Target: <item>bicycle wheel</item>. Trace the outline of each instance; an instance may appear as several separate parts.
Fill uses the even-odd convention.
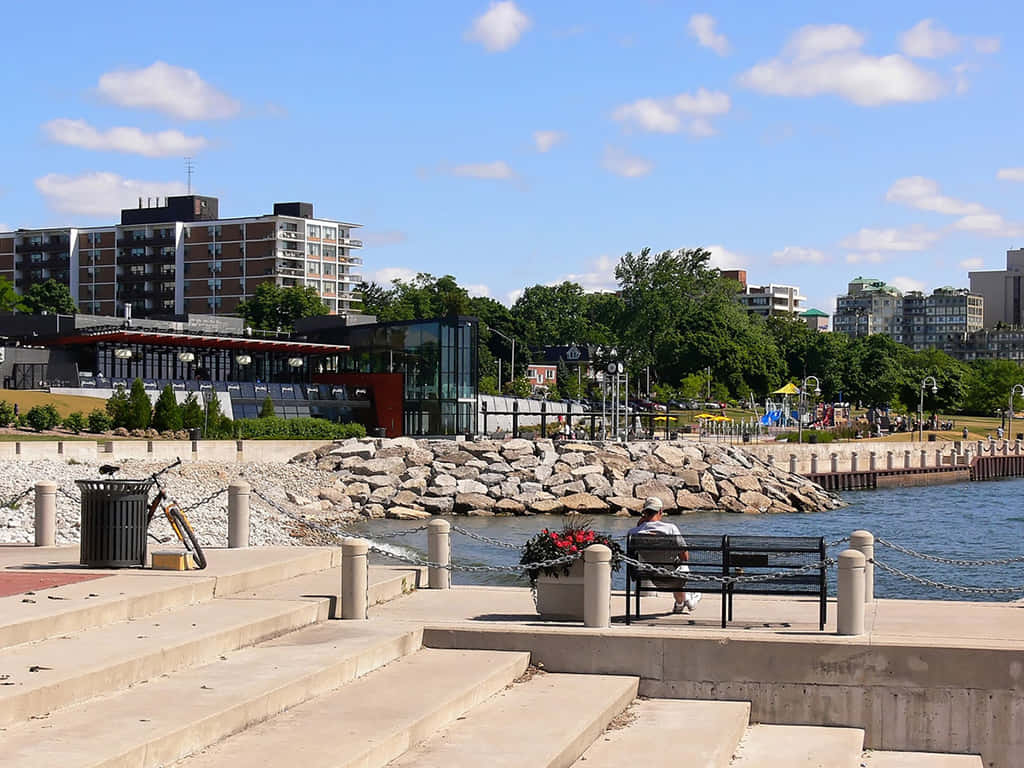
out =
[[[184,514],[176,507],[170,507],[166,509],[166,514],[172,527],[187,549],[192,552],[198,569],[206,569],[207,563],[205,556],[196,536]]]

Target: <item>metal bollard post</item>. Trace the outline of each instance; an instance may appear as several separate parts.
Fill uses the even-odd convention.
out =
[[[894,451],[887,451],[886,466],[887,470],[892,470],[894,467]]]
[[[877,470],[877,455],[875,451],[871,451],[869,455],[869,468],[872,472]]]
[[[920,449],[920,467],[924,469],[927,465],[927,453],[926,449]]]
[[[911,469],[911,450],[904,450],[904,469]]]
[[[443,519],[433,519],[428,524],[428,561],[442,565],[450,565],[450,523]],[[428,567],[428,589],[451,589],[451,573],[446,567]]]
[[[941,448],[935,450],[935,466],[940,468],[943,464],[943,453]]]
[[[43,481],[35,483],[34,522],[34,546],[55,546],[56,524],[56,497],[57,487],[56,483],[48,481]]]
[[[1009,442],[1008,440],[1004,440],[1002,446],[1002,454],[1005,455],[1009,455]]]
[[[977,453],[979,457],[984,454],[984,445],[983,441],[979,440],[977,442]]]
[[[342,543],[341,619],[367,620],[368,559],[367,555],[369,543],[363,539],[347,538]]]
[[[831,473],[838,473],[838,454],[832,453],[830,456],[830,469]]]
[[[873,572],[874,536],[870,531],[858,530],[850,534],[850,548],[859,552],[865,557],[864,592],[865,602],[873,602]]]
[[[812,454],[810,460],[811,464],[811,468],[810,470],[811,474],[818,474],[819,470],[818,463],[819,459],[817,454]]]
[[[858,472],[858,452],[851,452],[850,459],[850,472]]]
[[[797,465],[798,459],[796,454],[790,454],[789,459],[789,471],[792,475],[797,473]]]
[[[865,625],[865,559],[863,553],[849,548],[838,555],[837,612],[837,635],[864,635]]]
[[[228,548],[248,548],[250,540],[250,485],[246,482],[240,480],[230,483],[228,489]]]
[[[584,550],[584,627],[606,628],[610,626],[611,611],[610,607],[611,595],[611,562],[612,554],[609,547],[599,544],[594,544]]]

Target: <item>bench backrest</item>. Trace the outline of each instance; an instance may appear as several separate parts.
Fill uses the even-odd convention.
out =
[[[627,555],[637,560],[664,568],[672,569],[685,564],[692,573],[723,574],[723,536],[696,534],[680,536],[642,533],[627,536]],[[638,570],[633,566],[629,566],[631,579],[642,580],[652,582],[657,588],[672,589],[678,587],[681,579]],[[677,558],[684,549],[689,555],[689,559],[684,561]]]

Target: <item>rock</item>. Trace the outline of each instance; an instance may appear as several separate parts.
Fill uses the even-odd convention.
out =
[[[540,466],[540,459],[531,454],[523,457],[515,461],[512,465],[512,469],[528,469]]]
[[[379,504],[368,504],[363,507],[362,512],[363,515],[374,519],[381,519],[386,517],[386,512],[384,507]]]
[[[374,475],[365,478],[366,483],[373,489],[384,487],[394,487],[398,485],[397,477],[390,475]]]
[[[290,459],[288,463],[303,464],[309,463],[316,460],[317,458],[316,454],[312,451],[308,451],[297,454]],[[116,429],[114,434],[117,434]]]
[[[492,510],[486,509],[468,509],[465,514],[470,517],[492,517],[496,514]]]
[[[354,500],[360,503],[364,503],[369,499],[370,489],[369,485],[363,482],[355,482],[350,484],[349,484],[346,490],[348,495]]]
[[[410,451],[419,449],[419,443],[414,438],[403,436],[402,437],[392,438],[389,443],[393,446],[400,447],[406,451]]]
[[[729,481],[724,479],[720,479],[717,484],[719,492],[719,498],[728,497],[738,498],[738,493],[736,487]]]
[[[414,507],[418,505],[419,495],[409,490],[399,490],[394,494],[390,500],[391,504],[401,506]]]
[[[644,499],[648,497],[656,497],[662,500],[664,510],[669,511],[675,509],[676,505],[676,495],[672,490],[662,483],[654,481],[638,484],[635,488],[634,492],[637,498]]]
[[[488,473],[507,474],[511,473],[514,468],[507,463],[502,461],[498,462],[494,462],[487,465],[486,470]],[[526,459],[516,462],[518,465]],[[536,462],[535,457],[531,457]]]
[[[624,480],[617,479],[612,482],[612,494],[616,496],[627,497],[634,497],[634,484]]]
[[[597,446],[587,443],[571,442],[564,445],[563,452],[563,456],[567,453],[592,453],[600,450]]]
[[[361,459],[372,459],[376,452],[376,446],[372,443],[350,442],[340,444],[330,450],[329,455],[342,457],[344,458],[357,457]]]
[[[745,505],[753,508],[760,512],[765,512],[772,504],[772,500],[764,494],[757,491],[743,491],[739,497],[739,501]]]
[[[453,476],[445,474],[438,474],[433,480],[433,486],[435,487],[442,488],[449,487],[454,489],[457,485],[457,481]]]
[[[465,463],[463,466],[476,469],[479,472],[486,470],[489,462],[477,458],[473,458]]]
[[[397,492],[395,488],[390,486],[382,486],[373,490],[370,495],[369,500],[372,503],[379,503],[383,504],[390,501],[390,500]]]
[[[705,473],[702,477],[700,486],[703,491],[709,494],[713,497],[716,497],[720,494],[716,483],[713,477],[709,473]]]
[[[404,460],[399,457],[388,457],[390,458],[370,459],[354,465],[350,468],[353,473],[359,475],[398,474],[404,470],[405,466]]]
[[[581,493],[585,491],[586,487],[582,481],[574,481],[550,487],[550,491],[557,496],[562,496],[569,494]]]
[[[480,472],[478,468],[465,465],[460,466],[456,465],[450,472],[451,476],[459,480],[475,479],[479,476]]]
[[[575,477],[583,477],[594,474],[603,475],[604,470],[603,466],[596,464],[586,464],[572,469],[570,473]]]
[[[457,466],[465,465],[468,462],[474,459],[473,455],[464,451],[457,451],[438,455],[437,456],[437,461],[451,464]]]
[[[572,477],[569,473],[557,472],[547,478],[543,483],[544,487],[550,488],[568,483],[573,481]]]
[[[407,451],[399,446],[388,445],[380,448],[375,455],[374,459],[393,458],[402,458],[403,461]]]
[[[686,490],[679,490],[676,495],[676,503],[680,510],[690,511],[700,509],[712,509],[716,508],[716,504],[705,496],[700,494],[696,494]]]
[[[411,478],[403,482],[399,486],[401,490],[408,490],[420,495],[426,494],[427,486],[427,481],[423,478]]]
[[[580,453],[569,453],[560,455],[560,462],[564,464],[569,468],[580,467],[586,463],[585,457]]]
[[[505,478],[505,474],[486,472],[481,474],[477,477],[477,481],[489,487],[498,486],[502,483]]]
[[[386,512],[386,517],[390,519],[409,520],[416,520],[427,519],[431,517],[430,513],[426,511],[413,509],[399,506],[389,508]]]
[[[495,505],[495,500],[483,493],[469,493],[457,493],[454,500],[454,511],[461,512],[470,509],[490,509]]]
[[[488,490],[487,485],[475,480],[468,479],[457,481],[456,490],[458,495],[467,494],[486,494]]]
[[[669,444],[661,443],[654,449],[653,454],[671,467],[682,467],[685,456],[682,450]]]
[[[336,504],[343,499],[348,500],[348,498],[343,489],[336,487],[325,487],[315,489],[316,494],[319,499],[326,500]]]
[[[719,506],[727,512],[741,514],[745,512],[748,508],[738,500],[738,498],[731,496],[721,496],[719,499]]]
[[[592,493],[604,492],[606,494],[611,491],[611,484],[604,475],[595,473],[585,476],[583,479],[586,490]]]
[[[635,486],[642,483],[646,483],[652,481],[654,478],[654,473],[649,471],[635,469],[628,472],[625,477],[625,480]]]
[[[633,513],[639,514],[643,507],[644,501],[635,497],[619,496],[610,496],[605,499],[612,507],[626,510]]]
[[[509,498],[518,494],[521,490],[521,486],[518,480],[508,480],[501,483],[499,487],[501,498]]]
[[[520,438],[515,438],[504,441],[501,445],[501,453],[506,454],[513,452],[519,452],[524,454],[528,453],[533,454],[533,445],[530,441]]]
[[[539,464],[534,470],[534,475],[538,481],[542,482],[550,478],[554,471],[552,465]]]
[[[526,511],[526,506],[520,502],[510,498],[504,498],[497,501],[492,509],[496,514],[523,515]]]
[[[527,504],[528,509],[537,514],[558,514],[564,512],[566,508],[561,499],[540,499]]]
[[[761,487],[760,481],[755,477],[751,475],[740,475],[738,474],[731,477],[732,484],[740,491],[759,491]]]
[[[686,487],[697,490],[701,489],[701,474],[692,469],[686,469],[679,473],[679,475]]]
[[[584,513],[593,513],[604,512],[609,509],[609,505],[601,499],[591,494],[585,493],[574,493],[570,495],[562,497],[561,501],[565,508],[571,512]]]
[[[463,450],[477,455],[481,455],[487,453],[498,453],[501,449],[501,443],[494,440],[475,440],[463,444]]]
[[[354,506],[351,498],[346,495],[342,495],[337,501],[333,503],[333,510],[340,512],[349,512]]]
[[[452,513],[454,508],[454,498],[450,496],[424,496],[419,499],[419,506],[432,513],[444,515]]]
[[[541,483],[527,482],[522,482],[520,489],[522,493],[526,493],[543,492],[543,486]]]
[[[287,499],[294,504],[298,506],[308,506],[313,504],[313,500],[288,490],[285,493]]]
[[[407,453],[405,460],[407,465],[424,466],[431,464],[434,460],[434,456],[429,450],[419,449],[415,449]]]

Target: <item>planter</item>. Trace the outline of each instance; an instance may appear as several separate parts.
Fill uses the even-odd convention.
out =
[[[538,612],[543,618],[561,620],[582,620],[584,609],[584,564],[582,558],[573,563],[567,576],[561,574],[554,576],[540,574],[537,579],[536,589],[537,593],[536,605]]]

